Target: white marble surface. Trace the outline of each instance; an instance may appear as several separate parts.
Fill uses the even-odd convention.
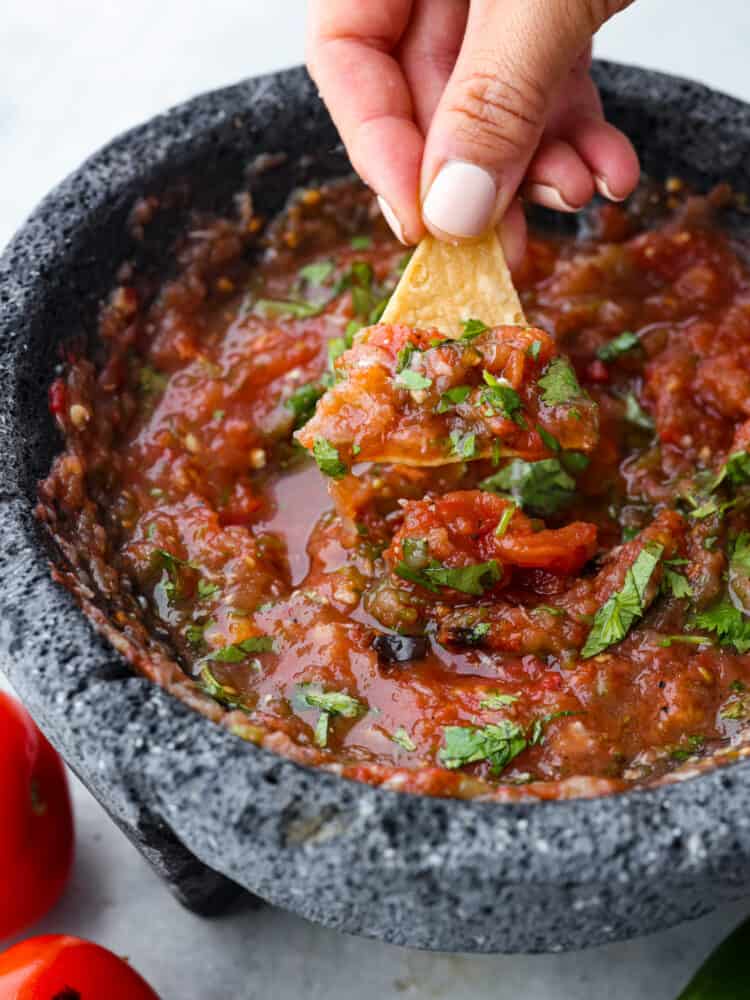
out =
[[[167,1000],[288,1000],[344,1000],[355,990],[359,1000],[391,997],[517,1000],[672,1000],[703,956],[750,908],[750,903],[724,907],[712,917],[645,939],[572,955],[475,957],[419,953],[338,935],[272,909],[237,911],[218,920],[204,921],[182,910],[86,792],[75,783],[79,854],[70,891],[36,931],[62,931],[88,936],[128,955]],[[3,0],[0,25],[0,245],[5,242],[40,197],[85,156],[121,130],[190,95],[253,74],[302,61],[304,0],[157,0],[128,0],[127,4],[93,0]],[[745,46],[750,26],[750,6],[743,0],[723,0],[709,8],[702,0],[641,0],[602,31],[598,54],[695,77],[745,98],[750,98]]]

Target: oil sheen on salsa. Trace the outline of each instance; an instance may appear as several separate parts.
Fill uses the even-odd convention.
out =
[[[750,702],[750,283],[745,248],[722,227],[723,212],[737,200],[725,187],[698,198],[675,179],[663,186],[646,182],[627,207],[598,206],[576,236],[533,234],[518,282],[529,329],[488,331],[481,316],[470,317],[452,344],[436,333],[376,326],[405,263],[404,250],[387,235],[368,192],[351,181],[295,193],[283,215],[267,224],[244,195],[231,219],[196,217],[157,277],[127,264],[101,313],[97,356],[69,356],[49,398],[65,444],[41,490],[38,512],[63,552],[56,576],[73,591],[91,618],[138,670],[240,737],[302,763],[389,788],[434,795],[507,799],[591,796],[678,778],[742,755]],[[445,450],[451,464],[419,468],[357,459],[386,447],[379,420],[396,410],[410,421],[398,447]],[[161,205],[146,198],[133,211],[133,232],[146,238]],[[320,396],[332,386],[336,402],[309,424]]]

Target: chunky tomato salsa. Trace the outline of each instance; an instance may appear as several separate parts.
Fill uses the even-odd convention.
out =
[[[359,780],[423,794],[508,800],[595,795],[682,777],[742,754],[750,708],[750,276],[745,249],[722,228],[722,212],[735,197],[724,187],[697,198],[676,181],[645,185],[628,205],[594,209],[578,237],[533,235],[518,283],[529,327],[488,329],[481,316],[467,318],[458,337],[378,323],[407,258],[383,228],[368,191],[350,182],[297,192],[284,214],[266,225],[245,195],[232,219],[195,217],[161,281],[129,264],[101,312],[99,358],[69,357],[49,399],[66,444],[40,489],[39,512],[65,557],[55,574],[74,592],[90,617],[137,669],[240,737],[301,762]],[[132,226],[145,234],[160,205],[153,198],[136,206]]]

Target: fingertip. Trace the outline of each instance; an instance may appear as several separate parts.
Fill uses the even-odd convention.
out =
[[[612,201],[621,201],[634,191],[640,176],[640,165],[637,153],[627,136],[608,122],[588,117],[582,117],[571,122],[565,137],[592,173],[596,187],[600,194]]]
[[[499,226],[499,234],[509,269],[514,276],[521,268],[525,257],[527,240],[527,225],[522,205],[520,199],[514,199]]]
[[[549,209],[566,212],[576,212],[582,209],[594,195],[594,182],[590,170],[569,143],[550,137],[544,137],[528,169],[523,188],[523,194],[526,199]]]

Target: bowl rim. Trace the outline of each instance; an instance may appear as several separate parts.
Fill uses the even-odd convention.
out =
[[[0,337],[8,349],[0,365],[0,384],[10,387],[0,404],[0,560],[7,582],[0,599],[0,665],[51,741],[96,795],[108,798],[113,818],[126,826],[145,808],[170,827],[200,860],[273,902],[335,926],[325,907],[303,903],[288,882],[308,871],[311,858],[329,874],[357,861],[373,876],[387,868],[390,884],[413,883],[414,872],[429,869],[441,884],[457,885],[473,864],[456,848],[455,839],[472,837],[491,878],[516,884],[568,881],[577,887],[587,881],[581,870],[611,871],[623,885],[659,874],[682,884],[707,868],[734,860],[733,872],[750,873],[750,826],[741,831],[736,818],[750,799],[750,760],[740,760],[667,785],[631,789],[608,797],[512,802],[442,799],[371,786],[306,766],[244,742],[138,675],[106,677],[123,663],[115,648],[97,636],[70,595],[53,582],[18,460],[19,408],[17,364],[24,351],[24,332],[44,314],[50,269],[67,267],[78,248],[65,222],[72,203],[84,202],[87,215],[105,209],[125,181],[163,168],[173,153],[183,157],[189,144],[243,108],[251,112],[279,92],[301,94],[301,101],[317,99],[303,68],[296,67],[202,94],[122,134],[85,161],[35,208],[0,258]],[[634,74],[686,108],[709,93],[728,120],[750,121],[750,106],[675,76],[599,62],[595,71],[600,85],[627,101],[627,86]],[[78,703],[90,708],[101,699],[113,720],[126,699],[122,725],[92,748],[90,732],[78,724]],[[50,651],[34,629],[34,621],[52,608],[64,639],[64,659]],[[321,822],[314,838],[295,844],[289,837],[289,809],[303,801],[303,814]],[[388,829],[381,839],[388,861],[363,860],[360,846],[375,824]],[[409,841],[410,826],[434,829],[436,821],[446,836],[416,849]],[[272,866],[274,851],[285,854],[289,873],[280,889],[260,868]],[[262,834],[248,833],[248,818],[259,820],[259,810],[248,809],[263,783]],[[511,844],[522,838],[525,870],[505,850],[493,852],[488,845]],[[218,794],[211,786],[217,773],[231,773],[234,786]],[[197,742],[202,750],[188,768],[181,756]],[[255,861],[242,846],[251,835],[260,852]],[[208,812],[196,825],[185,814],[205,806]],[[154,151],[135,166],[132,147]],[[172,767],[180,782],[159,779],[164,767]],[[643,852],[639,842],[648,832],[652,849]],[[217,851],[217,829],[229,839]],[[675,839],[682,843],[675,863]],[[137,754],[129,741],[139,739]],[[738,832],[745,840],[738,851]]]

